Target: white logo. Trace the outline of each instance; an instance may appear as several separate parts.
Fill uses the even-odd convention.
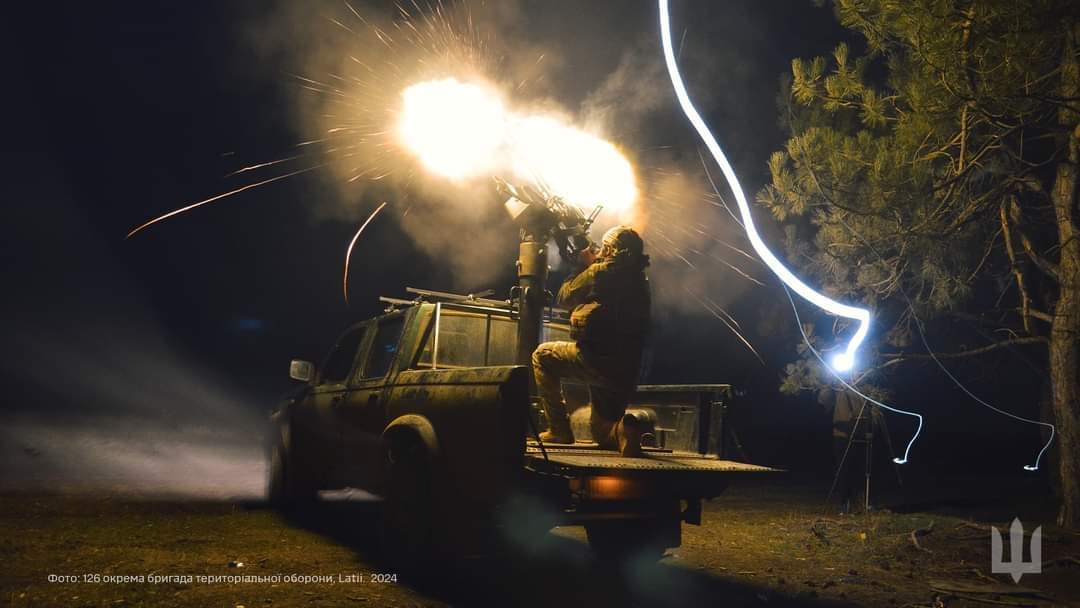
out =
[[[991,547],[992,573],[1008,573],[1017,584],[1023,574],[1041,573],[1041,525],[1031,535],[1030,561],[1023,561],[1023,549],[1024,533],[1023,526],[1018,518],[1014,518],[1009,530],[1010,559],[1005,562],[1002,535],[996,527],[991,527]]]

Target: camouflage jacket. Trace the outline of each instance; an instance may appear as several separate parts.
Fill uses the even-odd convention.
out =
[[[571,309],[571,337],[580,343],[586,343],[599,350],[614,350],[632,347],[640,348],[648,331],[651,303],[648,281],[645,272],[616,260],[603,260],[595,262],[576,275],[567,279],[559,290],[558,299],[562,306]]]
[[[827,410],[831,410],[833,425],[832,435],[836,438],[848,439],[852,434],[862,435],[867,431],[866,425],[873,412],[879,414],[860,396],[851,394],[846,390],[830,388],[820,390],[818,400]]]

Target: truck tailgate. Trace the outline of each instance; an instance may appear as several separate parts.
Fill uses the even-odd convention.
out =
[[[600,449],[593,444],[554,447],[545,445],[543,450],[531,440],[525,449],[525,470],[543,481],[548,491],[556,495],[568,491],[571,498],[564,514],[571,523],[594,517],[606,517],[620,513],[624,515],[643,509],[647,511],[669,500],[710,498],[721,494],[729,483],[739,478],[783,472],[777,469],[721,459],[711,455],[668,450],[648,449],[642,457],[623,457],[617,451]],[[696,515],[687,521],[700,520],[699,508]]]
[[[646,451],[643,457],[621,457],[618,452],[593,448],[568,448],[545,446],[547,460],[537,445],[529,443],[526,450],[527,464],[553,472],[554,468],[563,468],[584,475],[602,473],[615,474],[654,471],[712,473],[758,473],[781,472],[777,469],[732,461],[695,453],[652,450]]]

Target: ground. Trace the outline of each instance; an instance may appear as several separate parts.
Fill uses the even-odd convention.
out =
[[[485,604],[527,606],[723,605],[728,606],[821,605],[912,606],[1080,605],[1080,564],[1067,558],[1080,555],[1080,536],[1054,528],[1040,505],[969,504],[937,501],[903,513],[887,511],[842,516],[824,505],[821,485],[788,479],[737,485],[705,506],[703,527],[684,525],[684,544],[656,564],[633,562],[613,566],[593,562],[579,528],[559,528],[539,545],[508,556],[439,562],[424,579],[394,572],[381,560],[376,539],[377,504],[354,501],[329,501],[304,516],[284,517],[258,501],[153,499],[85,494],[0,494],[0,598],[11,606],[428,606]],[[990,523],[1004,529],[1011,517],[1000,512],[1014,513],[1033,526],[1042,520],[1042,574],[1025,574],[1018,588],[1006,575],[990,573]],[[282,579],[232,583],[211,581],[113,582],[108,576],[276,576]],[[75,576],[77,582],[49,582],[49,575]],[[289,574],[330,579],[305,582],[288,578]]]

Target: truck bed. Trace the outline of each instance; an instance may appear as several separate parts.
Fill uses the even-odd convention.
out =
[[[583,475],[606,473],[610,474],[655,471],[698,473],[758,473],[779,472],[778,469],[720,459],[714,456],[668,450],[646,448],[642,457],[622,457],[617,451],[600,449],[596,444],[579,443],[571,447],[545,445],[543,452],[537,443],[529,441],[526,448],[526,465],[552,472],[558,469]],[[548,454],[545,460],[544,451]]]

